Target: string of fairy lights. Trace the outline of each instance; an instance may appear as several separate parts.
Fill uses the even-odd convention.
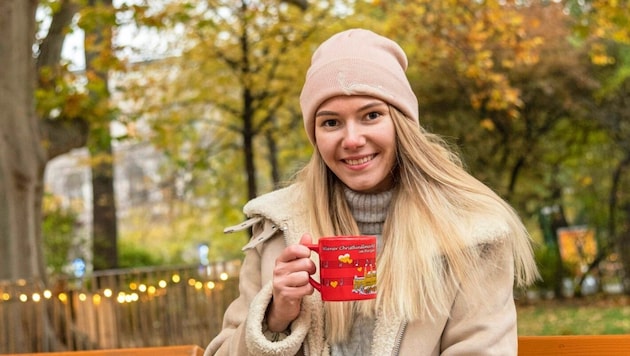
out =
[[[164,294],[169,286],[182,283],[182,276],[178,273],[173,273],[169,279],[160,279],[156,282],[151,284],[143,282],[133,281],[126,284],[126,289],[116,291],[110,288],[105,288],[94,292],[90,292],[78,290],[68,291],[54,292],[50,289],[39,290],[30,292],[23,291],[31,286],[26,280],[22,279],[16,281],[9,284],[0,284],[0,303],[17,302],[25,303],[29,302],[38,303],[50,300],[58,299],[62,303],[67,304],[71,298],[70,293],[76,293],[78,302],[86,302],[91,301],[95,305],[99,305],[104,298],[110,299],[115,298],[116,301],[121,304],[138,302],[142,296],[146,296],[150,298]],[[192,277],[187,278],[186,282],[189,287],[199,291],[211,291],[232,277],[226,272],[221,272],[216,280],[202,280]]]

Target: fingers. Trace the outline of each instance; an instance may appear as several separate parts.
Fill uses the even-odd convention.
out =
[[[302,287],[309,284],[310,273],[305,270],[299,270],[286,274],[282,274],[274,275],[274,283],[277,287],[288,288],[297,288]]]
[[[293,299],[300,299],[305,296],[313,293],[313,288],[308,281],[311,274],[315,273],[315,265],[309,258],[304,257],[285,262],[277,260],[273,276],[273,291],[274,297],[283,301]]]
[[[302,298],[313,293],[315,288],[309,283],[310,275],[316,272],[316,266],[310,258],[311,250],[302,244],[310,244],[312,240],[310,235],[304,234],[301,239],[299,244],[287,246],[280,254],[277,258],[273,272],[273,296],[268,315],[268,324],[275,329],[284,327],[294,320],[298,316],[300,311]]]

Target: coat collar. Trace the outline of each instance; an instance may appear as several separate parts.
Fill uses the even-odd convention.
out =
[[[262,217],[270,221],[279,229],[283,231],[287,245],[298,243],[302,235],[309,231],[308,213],[304,202],[303,184],[298,183],[260,196],[248,202],[244,207],[243,211],[249,217]]]

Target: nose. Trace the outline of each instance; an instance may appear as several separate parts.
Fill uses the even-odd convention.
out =
[[[366,141],[364,134],[361,129],[360,126],[353,123],[347,123],[344,134],[344,138],[341,146],[345,149],[355,149],[365,145]]]

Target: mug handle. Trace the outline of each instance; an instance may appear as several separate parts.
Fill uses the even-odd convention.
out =
[[[320,283],[316,281],[310,276],[309,277],[309,283],[317,290],[321,293],[321,291],[322,287]],[[319,251],[319,245],[317,244],[302,244],[307,247],[312,251],[318,253]]]

